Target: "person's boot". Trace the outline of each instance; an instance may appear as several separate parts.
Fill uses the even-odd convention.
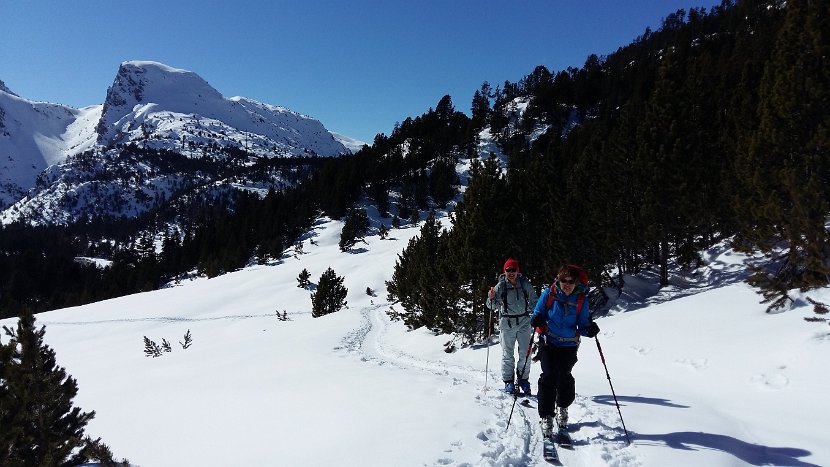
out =
[[[531,389],[529,381],[526,379],[521,379],[523,380],[519,380],[519,386],[523,395],[528,396],[532,395],[531,393]]]
[[[505,381],[505,383],[504,392],[510,394],[514,394],[516,390],[514,383],[511,381]]]
[[[553,417],[549,416],[540,418],[540,425],[543,438],[551,439],[553,435],[553,423],[554,425]]]
[[[557,425],[560,431],[567,431],[568,415],[568,409],[565,407],[558,407],[558,412],[556,418]]]

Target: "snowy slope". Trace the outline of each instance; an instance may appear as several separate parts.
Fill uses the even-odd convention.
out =
[[[34,186],[37,175],[49,166],[61,162],[70,154],[82,152],[91,148],[95,141],[94,126],[100,117],[102,106],[95,106],[79,109],[61,105],[28,101],[19,97],[3,86],[0,90],[0,208],[4,208],[22,197],[28,189]]]
[[[367,238],[367,244],[346,254],[338,250],[341,222],[322,219],[303,241],[302,254],[211,279],[196,279],[165,289],[37,315],[38,323],[47,325],[46,339],[81,389],[74,403],[98,414],[86,431],[102,438],[116,453],[141,466],[309,465],[320,466],[543,466],[536,410],[517,406],[507,429],[513,399],[498,391],[499,344],[442,352],[448,336],[435,336],[423,330],[407,331],[401,323],[389,321],[384,281],[390,279],[397,254],[418,231],[413,227],[391,231],[391,239]],[[617,298],[609,316],[598,319],[602,348],[633,445],[628,446],[594,340],[584,340],[575,371],[578,396],[571,410],[575,450],[560,452],[565,466],[665,466],[830,465],[830,448],[825,443],[830,406],[825,395],[830,379],[826,371],[830,331],[826,322],[810,323],[802,318],[815,315],[807,305],[779,315],[767,315],[752,288],[735,281],[742,258],[723,246],[707,252],[708,265],[695,276],[673,273],[674,285],[655,295],[649,278],[627,278],[633,288]],[[318,319],[310,316],[310,291],[297,288],[297,275],[306,267],[315,283],[327,266],[346,279],[348,308]],[[143,355],[143,337],[172,342],[174,350],[156,359]],[[194,344],[184,351],[178,344],[190,329]],[[810,296],[827,302],[830,291],[824,290]],[[290,321],[280,321],[275,313],[287,313]],[[531,369],[534,392],[538,364]]]

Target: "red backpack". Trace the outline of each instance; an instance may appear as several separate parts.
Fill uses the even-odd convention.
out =
[[[580,284],[582,284],[587,290],[589,279],[587,272],[580,266],[573,264],[569,264],[568,267],[576,271],[578,276],[577,278]],[[577,320],[583,304],[585,296],[585,291],[583,291],[578,294],[576,307]],[[553,305],[555,298],[554,284],[551,284],[551,288],[546,303],[546,308],[550,309]]]

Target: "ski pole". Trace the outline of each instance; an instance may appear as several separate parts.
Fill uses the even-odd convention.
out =
[[[486,350],[485,380],[484,391],[486,394],[487,389],[489,370],[489,356],[490,344],[492,328],[492,315],[493,311],[491,308],[489,311],[489,321],[487,326],[486,345],[487,349]]]
[[[520,376],[525,374],[532,349],[534,341],[535,334],[535,330],[531,335],[530,340],[526,354],[525,359],[525,363]],[[506,431],[509,427],[518,397],[518,392],[514,390],[514,398],[509,417],[507,422]]]
[[[602,351],[600,343],[597,336],[594,337],[601,358],[612,393],[621,420],[628,444],[629,446],[631,443],[630,438],[624,422],[620,407],[615,393],[604,355]]]

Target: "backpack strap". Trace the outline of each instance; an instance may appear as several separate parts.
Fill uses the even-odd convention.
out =
[[[527,290],[526,290],[522,281],[526,281],[522,275],[517,278],[517,287],[521,289],[524,295],[525,303],[524,313],[517,315],[508,315],[506,314],[502,316],[514,317],[525,316],[530,315],[529,306],[529,300]],[[502,288],[502,292],[503,310],[507,313],[507,280],[501,279],[505,283]]]
[[[547,337],[555,339],[560,342],[574,342],[578,345],[580,341],[579,330],[578,332],[579,320],[579,316],[584,302],[585,294],[583,290],[577,294],[576,311],[576,321],[575,336],[571,338],[567,338],[556,335],[548,330],[545,334]],[[549,290],[549,295],[546,302],[546,311],[548,311],[552,308],[554,301],[559,301],[566,309],[570,302],[555,297],[556,291],[559,290],[553,283]]]
[[[549,310],[552,308],[554,301],[558,300],[566,305],[568,303],[564,301],[555,297],[557,290],[560,290],[553,284],[552,284],[549,291],[549,295],[546,302],[546,309]],[[577,324],[582,307],[584,303],[585,293],[581,291],[577,294],[576,312]]]

